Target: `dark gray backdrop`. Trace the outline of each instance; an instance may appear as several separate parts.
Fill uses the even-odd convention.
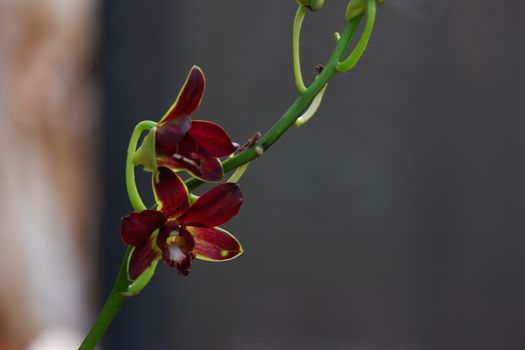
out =
[[[240,215],[226,226],[244,243],[245,255],[233,262],[221,264],[197,263],[187,279],[161,265],[152,284],[140,295],[127,303],[104,338],[107,349],[351,349],[362,350],[521,349],[525,348],[524,213],[524,67],[525,51],[523,21],[524,3],[511,0],[403,0],[391,0],[381,7],[371,44],[357,70],[333,79],[318,115],[303,128],[292,130],[264,156],[252,165],[242,183],[246,201]],[[296,4],[291,0],[114,1],[103,2],[101,66],[105,92],[104,125],[105,202],[103,206],[102,271],[105,294],[113,281],[123,249],[118,236],[119,217],[130,211],[124,187],[124,160],[127,140],[135,123],[143,118],[157,120],[171,103],[192,63],[202,66],[209,80],[205,98],[195,117],[218,121],[240,142],[257,130],[266,131],[295,98],[291,62],[291,26]],[[323,11],[307,17],[302,42],[305,69],[310,80],[314,64],[324,62],[333,47],[332,32],[342,29],[345,1],[331,0]]]

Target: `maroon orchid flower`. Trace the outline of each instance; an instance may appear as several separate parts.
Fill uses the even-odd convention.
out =
[[[205,75],[199,67],[193,66],[175,102],[161,120],[145,139],[142,146],[138,150],[134,159],[136,164],[144,164],[145,169],[156,173],[157,167],[161,166],[170,168],[174,170],[185,170],[195,177],[210,182],[220,181],[224,176],[222,167],[219,158],[225,157],[231,154],[236,150],[236,146],[222,127],[212,122],[200,120],[191,120],[190,115],[196,110],[200,103],[205,89]]]
[[[194,203],[190,204],[188,191],[182,180],[170,169],[161,166],[159,170],[159,181],[152,180],[158,204],[158,210],[147,210],[132,213],[122,219],[121,228],[121,237],[126,244],[134,246],[129,262],[128,271],[130,279],[136,279],[155,262],[162,258],[169,266],[174,267],[183,275],[187,275],[190,270],[190,265],[193,258],[210,261],[223,261],[230,260],[242,254],[242,248],[239,242],[228,232],[216,226],[228,221],[238,213],[243,200],[240,189],[236,184],[226,183],[216,186],[197,199]]]

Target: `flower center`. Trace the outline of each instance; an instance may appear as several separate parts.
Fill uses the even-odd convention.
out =
[[[168,245],[175,245],[180,247],[184,247],[186,244],[186,239],[180,235],[180,231],[177,229],[170,231],[170,234],[167,239],[166,242]]]

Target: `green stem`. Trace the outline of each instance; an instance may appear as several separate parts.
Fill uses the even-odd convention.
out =
[[[114,286],[110,294],[91,329],[80,346],[78,350],[92,350],[97,345],[126,299],[127,292],[130,281],[128,280],[127,269],[127,262],[132,249],[129,245],[126,249]],[[138,191],[135,179],[133,157],[137,148],[138,141],[141,135],[144,131],[148,131],[158,124],[151,121],[142,121],[136,125],[132,134],[127,151],[126,170],[126,186],[130,201],[135,211],[141,211],[146,209]]]
[[[121,307],[125,300],[125,297],[119,294],[112,291],[98,317],[95,323],[81,345],[80,344],[79,350],[90,350],[94,349],[107,329],[114,317]]]
[[[296,85],[299,93],[302,94],[307,90],[307,88],[304,83],[302,76],[300,58],[300,37],[302,24],[307,10],[305,6],[299,5],[294,19],[293,28],[293,64],[295,80]]]
[[[322,71],[317,78],[303,94],[299,96],[291,106],[281,117],[273,127],[259,140],[255,146],[242,152],[235,156],[224,161],[223,168],[225,172],[229,172],[257,158],[272,145],[293,125],[296,120],[312,102],[314,98],[318,95],[326,84],[337,72],[336,67],[343,54],[347,51],[351,40],[363,16],[358,16],[348,22],[330,58]],[[200,180],[194,178],[187,181],[186,184],[190,191],[204,183]]]
[[[126,290],[128,283],[126,267],[127,265],[127,258],[132,248],[128,247],[121,265],[117,279],[111,292],[91,329],[80,346],[78,350],[91,350],[95,348],[118,312],[123,304],[126,298],[122,292]]]
[[[336,69],[341,72],[347,72],[354,68],[357,64],[362,56],[367,47],[369,41],[374,27],[376,16],[377,9],[376,0],[368,0],[367,9],[367,18],[365,26],[362,35],[355,48],[346,60],[336,65]]]

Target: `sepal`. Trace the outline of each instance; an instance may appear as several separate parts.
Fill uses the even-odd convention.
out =
[[[138,294],[148,285],[152,278],[155,272],[157,266],[160,259],[158,259],[153,261],[149,268],[148,268],[136,279],[129,285],[127,291],[120,293],[126,296],[133,296]]]
[[[160,124],[162,125],[180,116],[190,116],[198,107],[200,105],[205,88],[206,82],[204,74],[200,67],[196,66],[193,66],[188,74],[187,78],[174,103],[162,118]]]
[[[189,197],[188,199],[189,193],[184,183],[174,171],[168,168],[162,167],[159,170],[159,175],[158,179],[153,178],[152,183],[154,191],[154,195],[157,203],[157,210],[161,212],[168,217],[178,218],[183,213],[187,211],[190,206]]]
[[[128,280],[131,281],[126,292],[121,293],[126,296],[132,296],[140,293],[150,282],[154,274],[159,261],[162,257],[162,252],[156,243],[159,231],[157,229],[149,238],[147,243],[140,247],[134,247],[128,257],[126,269],[128,273]],[[131,266],[134,262],[134,255],[141,249],[149,249],[152,258],[148,267],[144,268],[142,272],[137,277],[133,278],[130,273],[132,266]]]

